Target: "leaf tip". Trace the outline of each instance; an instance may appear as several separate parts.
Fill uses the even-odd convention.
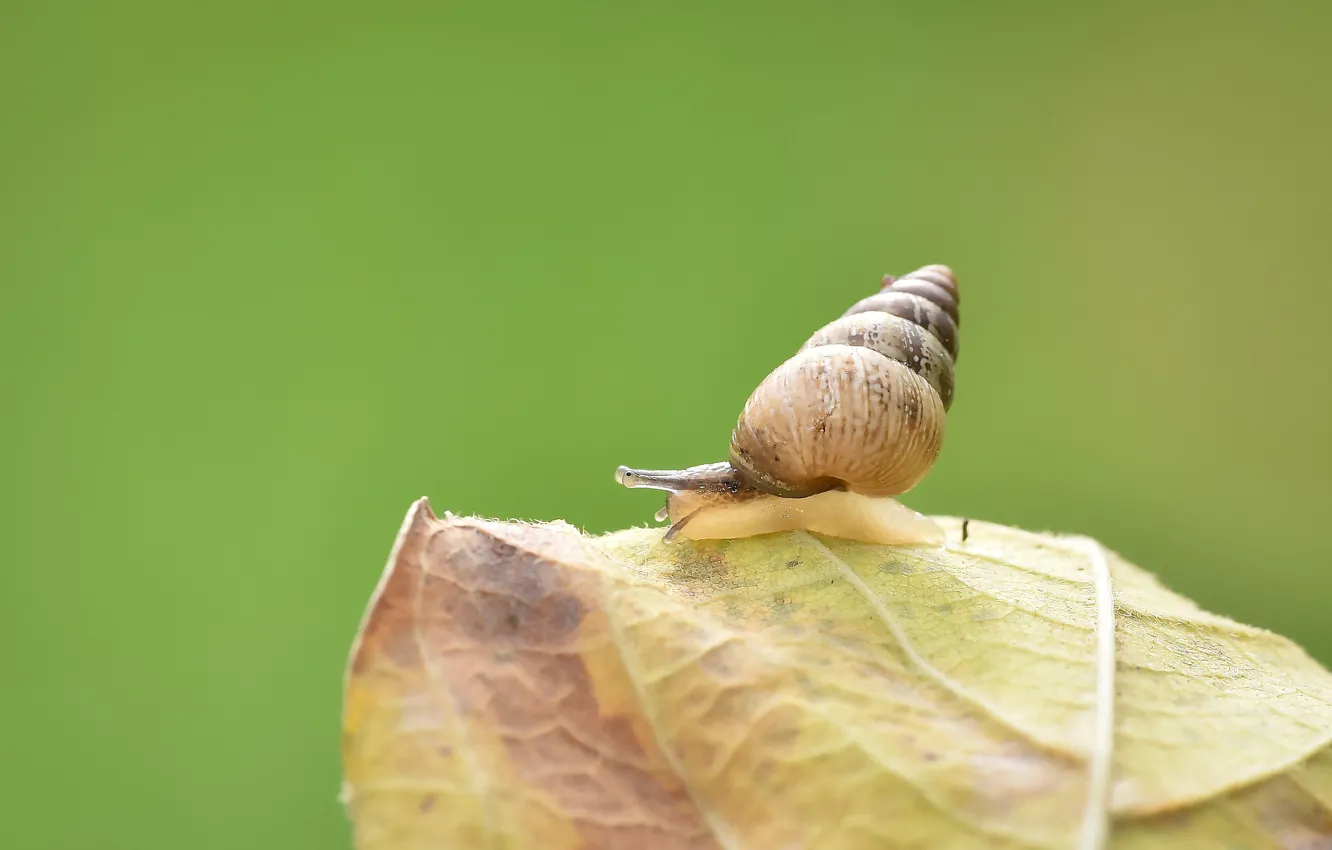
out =
[[[410,521],[419,516],[427,520],[434,520],[438,518],[433,509],[427,496],[422,496],[412,502],[408,510],[405,525],[410,525]],[[446,510],[446,515],[450,514]]]

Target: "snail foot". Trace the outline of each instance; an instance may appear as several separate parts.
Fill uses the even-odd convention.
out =
[[[945,539],[944,531],[934,520],[909,508],[894,498],[865,496],[847,491],[833,490],[802,498],[786,498],[764,495],[740,501],[717,503],[698,508],[678,519],[668,532],[670,538],[680,537],[695,540],[734,539],[786,531],[799,530],[866,543],[885,545],[941,545]]]

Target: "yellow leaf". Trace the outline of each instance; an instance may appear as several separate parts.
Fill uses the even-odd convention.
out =
[[[949,537],[942,547],[882,547],[794,532],[727,542],[663,541],[660,529],[637,529],[591,538],[564,524],[536,525],[434,516],[423,499],[410,510],[352,652],[346,684],[343,738],[346,801],[359,850],[584,848],[764,850],[890,848],[1283,848],[1332,847],[1332,676],[1285,638],[1205,612],[1090,540],[1028,533],[984,523],[939,519]]]

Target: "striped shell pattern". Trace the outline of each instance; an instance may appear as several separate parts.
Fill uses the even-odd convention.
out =
[[[834,489],[844,489],[870,496],[892,496],[907,492],[926,476],[942,448],[945,418],[954,394],[954,367],[958,353],[959,297],[955,277],[947,266],[929,265],[901,277],[885,276],[880,292],[858,301],[839,318],[815,332],[797,352],[769,375],[750,396],[733,432],[729,460],[744,482],[777,496],[800,497]]]

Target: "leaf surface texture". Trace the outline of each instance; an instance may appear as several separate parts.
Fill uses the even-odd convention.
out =
[[[344,797],[360,850],[436,848],[755,848],[1078,848],[1087,846],[1087,822],[1100,804],[1113,848],[1326,848],[1332,842],[1332,676],[1285,638],[1206,612],[1119,557],[1085,540],[1037,534],[972,521],[964,543],[959,521],[941,518],[950,542],[929,548],[871,546],[797,532],[735,541],[665,543],[660,529],[636,529],[591,538],[564,524],[538,525],[435,516],[423,499],[409,513],[361,627],[348,668],[343,723]],[[1113,586],[1113,658],[1097,648],[1097,552]],[[1097,747],[1098,663],[1113,664],[1113,747]],[[1110,781],[1102,798],[1089,783],[1102,759]]]

